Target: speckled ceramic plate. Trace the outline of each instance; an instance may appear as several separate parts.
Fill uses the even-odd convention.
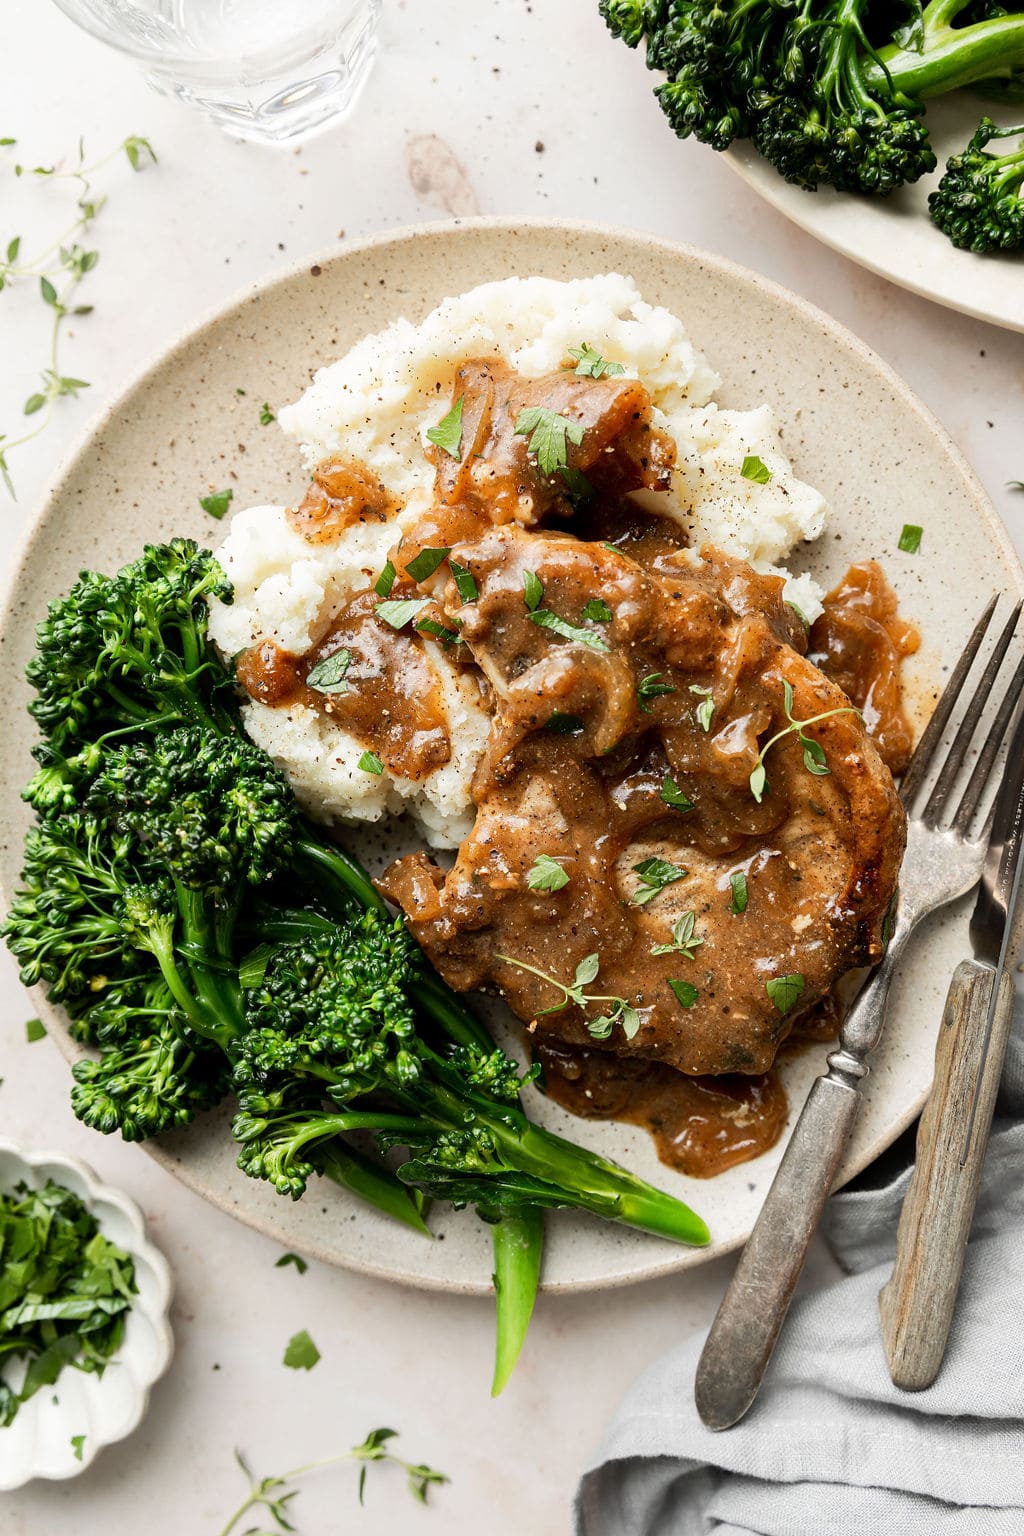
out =
[[[936,423],[885,364],[821,312],[754,274],[699,251],[631,233],[573,224],[483,220],[425,227],[354,245],[258,287],[186,337],[124,395],[85,440],[54,486],[24,552],[2,622],[8,710],[0,755],[0,879],[8,894],[16,882],[27,814],[17,795],[32,766],[23,669],[32,649],[34,622],[84,565],[112,569],[134,555],[142,542],[185,533],[212,544],[219,536],[196,502],[211,486],[234,485],[236,506],[295,499],[303,485],[297,453],[276,429],[258,426],[258,404],[289,402],[305,387],[312,369],[337,357],[364,333],[404,314],[416,321],[444,296],[515,273],[568,278],[615,270],[633,275],[646,299],[676,311],[724,378],[721,403],[743,409],[766,399],[775,404],[797,471],[826,492],[835,508],[828,534],[805,554],[808,565],[828,582],[856,558],[880,556],[908,615],[919,622],[925,640],[911,672],[911,694],[923,704],[994,586],[1024,592],[1024,577],[1004,531],[967,466]],[[174,1174],[212,1202],[291,1247],[336,1264],[425,1287],[484,1293],[490,1285],[491,1261],[487,1230],[469,1213],[435,1214],[433,1243],[356,1204],[324,1180],[295,1205],[237,1171],[223,1114],[148,1148]],[[714,1243],[704,1250],[686,1249],[566,1212],[551,1217],[543,1282],[551,1289],[591,1289],[690,1267],[736,1247],[747,1235],[778,1161],[779,1149],[708,1182],[689,1181],[658,1164],[646,1133],[625,1126],[574,1120],[531,1089],[530,1106],[537,1119],[619,1160],[685,1198],[709,1220]],[[930,1080],[934,1038],[952,962],[967,948],[964,914],[954,912],[927,925],[894,988],[887,1038],[873,1058],[864,1107],[842,1174],[847,1179],[881,1152],[916,1115]],[[794,1115],[824,1057],[820,1048],[790,1060],[784,1069]],[[373,867],[392,851],[377,832],[352,831],[349,845]],[[38,1000],[53,1037],[70,1058],[77,1054],[57,1011]],[[925,525],[921,555],[896,552],[903,522]]]
[[[837,193],[826,187],[813,194],[787,182],[758,154],[749,140],[734,145],[725,160],[759,194],[800,227],[864,267],[921,296],[980,319],[1013,330],[1024,331],[1024,254],[982,255],[956,249],[929,220],[927,197],[937,184],[948,157],[965,147],[984,110],[1006,126],[1019,121],[1019,109],[1001,110],[964,91],[931,103],[926,117],[939,168],[929,176],[886,199],[868,199]]]

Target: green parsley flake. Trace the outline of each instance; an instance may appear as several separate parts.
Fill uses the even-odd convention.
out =
[[[233,490],[229,488],[199,498],[199,504],[206,513],[217,520],[223,519],[233,499]]]
[[[264,402],[260,408],[259,417],[260,424],[264,426],[274,423],[277,420],[276,415],[271,409],[268,402]]]
[[[903,552],[914,554],[919,553],[924,529],[919,525],[904,524],[898,543],[898,549]]]
[[[661,800],[669,807],[683,813],[690,811],[694,808],[694,804],[675,782],[671,775],[666,774],[660,793]]]
[[[540,626],[550,630],[563,638],[579,643],[595,651],[607,653],[611,649],[606,640],[598,633],[575,624],[548,610],[538,609],[529,613],[530,620]]]
[[[569,882],[569,876],[559,861],[548,854],[539,854],[527,875],[526,882],[529,890],[545,892],[555,892],[564,888]]]
[[[785,1015],[792,1009],[805,989],[805,977],[799,973],[792,973],[767,980],[765,986],[768,996],[780,1014]]]
[[[519,412],[514,429],[516,435],[529,435],[528,450],[535,458],[543,475],[553,475],[568,464],[567,440],[577,446],[582,443],[584,431],[582,424],[560,415],[545,407],[529,407]]]
[[[446,646],[462,642],[457,630],[449,628],[437,621],[429,618],[422,618],[417,620],[414,627],[419,632],[430,635]]]
[[[692,1008],[699,998],[699,991],[690,981],[667,978],[668,984],[681,1006],[686,1009]]]
[[[374,585],[375,592],[383,598],[388,598],[395,582],[397,573],[393,562],[389,559],[383,568]]]
[[[283,1254],[275,1263],[275,1267],[282,1268],[290,1265],[294,1266],[300,1275],[305,1274],[308,1268],[308,1264],[299,1254],[290,1251]]]
[[[548,718],[543,727],[546,731],[559,735],[578,735],[583,733],[586,728],[585,721],[580,717],[572,714],[555,711]]]
[[[383,773],[383,764],[380,758],[369,749],[362,753],[357,765],[359,769],[365,772],[379,776]]]
[[[609,606],[601,598],[594,598],[587,601],[582,610],[581,617],[590,621],[604,623],[612,622],[614,616]]]
[[[311,1370],[321,1358],[320,1352],[309,1334],[306,1330],[302,1330],[291,1337],[284,1353],[283,1362],[288,1368]]]
[[[405,566],[405,574],[417,582],[422,582],[432,577],[450,553],[450,547],[427,547],[422,549],[416,557]]]
[[[685,877],[689,871],[659,858],[653,857],[642,861],[633,867],[633,872],[640,876],[640,882],[632,897],[633,904],[644,906],[667,886]]]
[[[532,570],[524,570],[522,576],[524,591],[524,600],[529,611],[535,611],[539,606],[543,598],[544,588],[540,580]]]
[[[87,1437],[84,1433],[71,1436],[70,1441],[75,1459],[80,1462],[83,1460],[84,1447]]]
[[[664,675],[658,671],[644,676],[637,686],[637,699],[641,711],[648,714],[652,713],[648,700],[661,696],[674,693],[678,690],[674,686],[658,681]]]
[[[585,342],[579,348],[568,348],[568,354],[576,363],[575,373],[580,376],[598,379],[604,376],[616,376],[625,374],[625,367],[619,363],[606,361],[601,354]]]
[[[761,484],[768,484],[772,478],[772,474],[758,455],[749,454],[744,457],[741,467],[741,476],[750,481]]]
[[[733,873],[730,877],[731,894],[730,903],[730,911],[735,915],[740,915],[746,911],[748,900],[747,876],[743,871]]]
[[[45,1037],[47,1032],[41,1020],[36,1017],[27,1021],[25,1027],[25,1035],[27,1043],[33,1043]]]
[[[575,509],[580,509],[588,504],[596,494],[595,488],[583,473],[573,466],[567,464],[560,467],[559,473],[566,487],[568,499]]]
[[[689,691],[693,694],[701,697],[701,702],[697,708],[696,715],[698,723],[705,732],[709,733],[714,713],[714,705],[712,693],[712,689],[696,685],[689,685]]]
[[[429,441],[440,448],[457,462],[461,462],[462,420],[464,396],[460,396],[449,412],[436,426],[429,429],[426,434]]]
[[[470,603],[476,600],[479,594],[477,584],[469,568],[459,564],[459,563],[449,559],[449,566],[460,598],[463,604]]]
[[[339,649],[315,664],[306,677],[307,686],[324,693],[342,693],[347,691],[346,675],[352,660],[352,652],[347,649]]]
[[[406,626],[430,602],[430,598],[417,598],[415,599],[399,599],[386,601],[375,605],[376,616],[398,631]]]

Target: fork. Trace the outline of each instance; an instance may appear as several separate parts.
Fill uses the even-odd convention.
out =
[[[981,801],[1024,686],[1024,658],[1019,662],[1002,694],[986,735],[980,729],[1022,608],[1019,602],[998,633],[988,660],[946,754],[939,755],[943,736],[992,621],[999,597],[994,596],[979,619],[918,744],[901,784],[900,797],[909,816],[914,810],[934,769],[938,770],[923,806],[909,820],[907,848],[901,872],[897,911],[884,957],[856,998],[840,1031],[839,1048],[827,1057],[828,1071],[815,1080],[705,1343],[695,1378],[695,1400],[701,1419],[711,1429],[725,1429],[740,1420],[754,1400],[786,1316],[812,1238],[837,1173],[859,1109],[861,1082],[868,1072],[865,1058],[881,1037],[890,986],[911,935],[921,919],[970,891],[981,876],[991,814],[972,837]],[[949,807],[961,770],[974,743],[979,753],[955,810]],[[1007,765],[1003,772],[1021,772],[1021,765]]]

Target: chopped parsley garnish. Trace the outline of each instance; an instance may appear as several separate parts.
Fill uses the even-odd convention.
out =
[[[382,602],[375,606],[375,612],[378,618],[396,630],[403,629],[431,600],[425,597],[412,599],[399,599]]]
[[[577,964],[572,984],[565,985],[549,974],[527,963],[499,953],[496,958],[534,975],[546,982],[562,993],[562,1001],[539,1012],[538,1018],[561,1011],[571,1003],[582,1009],[590,1005],[606,1003],[610,1005],[608,1011],[596,1019],[587,1021],[588,1032],[594,1039],[608,1039],[616,1023],[620,1024],[627,1039],[634,1039],[640,1027],[640,1016],[637,1008],[621,997],[588,993],[583,989],[596,979],[599,969],[599,955],[595,952],[585,957]]]
[[[366,750],[362,753],[357,765],[360,770],[378,776],[383,773],[383,763],[379,756],[370,750]]]
[[[432,636],[440,641],[446,646],[462,642],[461,637],[457,631],[442,624],[438,621],[428,618],[422,618],[417,620],[414,627],[418,631]]]
[[[543,628],[549,629],[563,638],[582,644],[595,651],[610,652],[610,647],[605,639],[597,633],[573,623],[546,609],[538,609],[529,613],[530,620]]]
[[[306,1330],[302,1330],[291,1337],[285,1351],[283,1359],[284,1365],[294,1369],[311,1370],[321,1358],[320,1352],[309,1334]]]
[[[45,1037],[47,1032],[41,1020],[37,1018],[32,1018],[27,1021],[25,1027],[25,1038],[28,1043],[33,1043]]]
[[[564,888],[568,883],[570,877],[558,860],[548,854],[539,854],[527,875],[526,882],[529,889],[534,891],[555,892]]]
[[[275,1267],[281,1268],[293,1265],[300,1275],[306,1273],[308,1266],[307,1261],[298,1254],[290,1251],[281,1255],[275,1263]]]
[[[87,1437],[84,1433],[70,1436],[70,1442],[75,1459],[80,1462],[83,1460],[84,1447]]]
[[[600,598],[588,599],[582,610],[581,617],[589,621],[604,623],[612,622],[614,616],[609,606]]]
[[[746,479],[756,483],[767,484],[772,478],[771,472],[758,455],[749,454],[744,457],[741,468],[741,475]]]
[[[740,915],[746,911],[748,900],[747,876],[743,871],[733,873],[730,877],[731,894],[730,903],[730,911],[735,915]]]
[[[696,718],[700,726],[706,733],[710,731],[714,710],[712,689],[698,685],[690,684],[689,691],[693,694],[701,697],[701,701],[696,710]]]
[[[586,727],[585,722],[581,717],[572,714],[555,711],[550,715],[543,728],[553,734],[566,735],[578,735],[583,733]]]
[[[229,488],[199,498],[199,504],[206,513],[217,520],[223,519],[233,499],[233,490]]]
[[[693,1008],[699,997],[699,990],[690,981],[667,978],[668,984],[681,1006],[686,1009]]]
[[[540,580],[532,570],[524,570],[522,576],[524,591],[524,600],[529,611],[535,611],[539,606],[543,598],[544,588]]]
[[[529,407],[519,412],[514,430],[517,435],[529,435],[528,450],[535,458],[543,475],[553,475],[567,465],[567,440],[577,446],[582,443],[584,432],[583,425],[544,407]]]
[[[695,913],[690,911],[683,914],[672,926],[672,943],[652,946],[651,956],[660,956],[672,953],[679,953],[688,959],[695,959],[696,949],[705,942],[694,934]]]
[[[374,585],[375,592],[383,598],[388,598],[395,582],[397,573],[393,562],[389,559],[383,568]]]
[[[924,529],[919,525],[904,524],[898,543],[898,550],[913,554],[919,553]]]
[[[274,423],[277,419],[275,414],[270,407],[268,402],[264,402],[260,408],[259,417],[260,424],[265,426]]]
[[[768,785],[764,760],[772,747],[787,736],[795,732],[803,749],[803,760],[805,769],[814,776],[828,776],[830,772],[823,747],[821,743],[805,735],[805,727],[844,713],[859,713],[853,706],[845,706],[822,712],[805,720],[796,720],[793,715],[794,692],[789,680],[783,679],[782,684],[785,714],[789,723],[785,728],[773,735],[760,751],[749,779],[750,789],[755,800],[760,804]]]
[[[645,905],[667,886],[685,877],[688,871],[669,862],[656,857],[643,860],[632,868],[640,878],[640,883],[631,898],[635,905]]]
[[[642,712],[650,714],[652,711],[647,701],[657,697],[674,693],[678,690],[673,686],[659,681],[664,674],[657,672],[645,675],[637,686],[637,698],[639,706]]]
[[[307,685],[318,691],[326,693],[347,691],[346,675],[352,660],[352,652],[347,649],[339,649],[321,660],[311,669],[306,678]]]
[[[450,547],[424,547],[413,560],[405,565],[405,574],[417,582],[422,582],[432,577],[450,553]]]
[[[477,584],[469,568],[464,566],[453,560],[449,560],[449,566],[460,598],[463,604],[470,603],[476,600],[479,594]]]
[[[446,416],[435,426],[429,429],[426,434],[429,441],[440,448],[457,462],[461,462],[462,419],[464,396],[460,396]]]
[[[799,973],[792,973],[767,980],[765,986],[767,994],[777,1010],[784,1015],[788,1013],[798,1001],[805,988],[805,977]]]
[[[596,495],[595,488],[586,476],[578,469],[573,466],[566,464],[559,468],[559,473],[565,484],[568,498],[575,509],[583,508]]]
[[[579,348],[568,348],[568,354],[576,363],[575,373],[580,376],[598,379],[604,376],[616,376],[625,374],[625,367],[619,363],[606,361],[601,354],[585,342]]]
[[[693,809],[694,804],[675,782],[671,775],[666,774],[660,793],[661,800],[671,808],[681,812],[687,812]]]

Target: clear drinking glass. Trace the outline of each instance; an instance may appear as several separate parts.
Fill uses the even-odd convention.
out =
[[[153,88],[194,104],[219,125],[237,136],[262,142],[291,140],[350,109],[363,85],[375,51],[380,0],[54,0],[62,11],[88,32],[139,60]]]

